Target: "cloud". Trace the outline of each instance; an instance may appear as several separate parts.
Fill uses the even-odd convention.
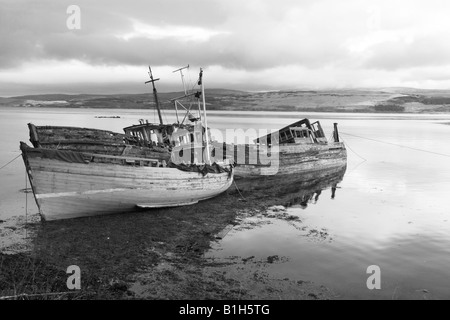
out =
[[[390,70],[404,69],[422,66],[423,67],[441,65],[446,65],[450,64],[450,43],[442,40],[450,37],[450,33],[445,35],[441,34],[418,38],[402,39],[395,41],[387,41],[371,47],[371,52],[370,56],[365,63],[365,67]]]
[[[410,1],[326,0],[285,0],[276,2],[271,0],[188,0],[136,0],[132,2],[98,0],[56,1],[51,0],[33,1],[0,0],[0,38],[2,42],[0,53],[0,80],[36,84],[47,76],[43,69],[55,71],[49,79],[66,79],[72,77],[73,81],[100,82],[105,70],[129,79],[125,72],[135,76],[137,68],[144,69],[146,65],[170,69],[188,64],[206,67],[222,73],[214,82],[219,86],[227,85],[266,88],[276,86],[290,87],[325,86],[398,85],[410,83],[431,85],[426,72],[420,72],[420,68],[438,67],[447,68],[450,64],[450,45],[446,41],[449,37],[450,21],[447,17],[450,12],[450,4],[442,0]],[[77,4],[81,10],[81,30],[69,30],[66,25],[68,5]],[[443,86],[446,81],[435,76],[432,85]],[[83,71],[75,79],[74,66]]]
[[[2,12],[1,27],[1,37],[6,45],[1,54],[0,68],[11,68],[31,59],[76,59],[95,64],[122,64],[139,65],[151,55],[157,64],[179,64],[179,60],[195,58],[195,62],[204,61],[208,64],[215,64],[238,68],[254,68],[258,69],[294,63],[317,65],[330,62],[338,56],[341,49],[337,44],[340,40],[334,37],[330,30],[336,28],[331,23],[327,29],[321,22],[316,28],[314,20],[309,26],[308,12],[303,9],[295,7],[290,11],[287,4],[294,5],[292,1],[275,6],[265,1],[225,2],[212,1],[152,1],[150,6],[149,2],[138,1],[131,6],[127,6],[120,2],[81,2],[81,30],[68,30],[65,26],[67,16],[66,10],[68,2],[62,1],[57,5],[43,1],[41,6],[31,6],[33,10],[26,10],[23,2],[19,4],[10,1]],[[312,37],[310,27],[322,33],[319,37]],[[19,11],[21,15],[20,20],[2,18],[16,15]]]
[[[169,38],[174,38],[179,41],[184,42],[204,42],[209,40],[213,37],[222,34],[227,34],[228,32],[210,30],[205,28],[177,25],[158,26],[145,24],[139,21],[134,21],[133,26],[134,30],[128,33],[115,35],[118,38],[127,41],[136,38],[145,38],[153,40],[157,40]]]

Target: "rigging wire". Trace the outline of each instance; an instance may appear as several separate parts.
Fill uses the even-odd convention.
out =
[[[189,80],[189,84],[191,87],[190,91],[192,91],[194,89],[195,85],[196,84],[193,84],[190,74],[190,70],[189,72],[190,69],[187,70]]]
[[[332,132],[329,137],[328,140],[328,141],[332,141],[334,133]]]
[[[380,143],[387,144],[395,146],[423,152],[438,155],[448,157],[450,157],[450,155],[432,151],[422,149],[418,148],[411,147],[399,144],[388,142],[371,138],[364,137],[356,135],[343,132],[340,133],[342,134],[359,138],[374,141]]]

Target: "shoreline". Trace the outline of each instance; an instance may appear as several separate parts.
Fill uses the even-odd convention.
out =
[[[327,114],[327,113],[334,114],[353,114],[376,115],[390,114],[391,115],[450,115],[450,111],[434,111],[429,109],[423,110],[419,110],[414,112],[410,111],[376,111],[365,109],[358,109],[326,108],[295,108],[294,107],[285,109],[281,108],[267,108],[263,109],[251,108],[210,108],[208,112],[239,112],[246,113],[244,112],[259,113],[284,113],[288,114],[293,113],[310,113]],[[32,109],[36,110],[43,109],[54,109],[63,110],[67,109],[86,110],[115,110],[119,111],[142,110],[153,110],[152,107],[145,108],[135,107],[130,108],[92,107],[79,107],[73,106],[67,107],[47,105],[43,106],[21,106],[0,105],[0,111],[2,108],[15,109]],[[104,118],[108,119],[115,118],[121,118],[117,116],[96,116],[99,118]],[[174,112],[173,108],[161,108],[161,111],[169,111]]]

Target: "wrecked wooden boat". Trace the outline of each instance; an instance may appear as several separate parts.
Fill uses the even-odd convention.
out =
[[[206,149],[211,154],[210,145],[211,135],[206,123],[206,110],[201,108],[200,98],[204,95],[204,90],[191,93],[185,88],[185,95],[170,100],[174,105],[177,119],[176,123],[164,123],[157,92],[154,83],[160,79],[154,79],[150,66],[149,69],[150,80],[144,83],[152,83],[154,100],[160,123],[153,123],[140,119],[138,124],[133,125],[123,128],[124,133],[120,133],[104,130],[90,128],[55,126],[39,126],[29,123],[30,140],[35,148],[44,148],[71,151],[98,153],[116,156],[143,157],[165,161],[197,163]],[[198,114],[193,116],[193,106],[198,107]],[[188,160],[186,157],[187,152],[192,156]],[[221,163],[224,159],[214,159]],[[186,67],[176,70],[182,72]],[[184,108],[185,114],[179,114]],[[187,106],[185,100],[190,99]],[[207,105],[203,98],[203,106]]]
[[[234,165],[229,161],[211,162],[208,140],[201,134],[194,134],[196,141],[185,141],[194,133],[202,133],[206,127],[206,108],[203,102],[203,124],[180,126],[144,123],[125,128],[125,135],[103,130],[70,127],[36,126],[29,124],[30,136],[33,148],[21,141],[20,147],[28,176],[40,214],[46,220],[54,220],[133,211],[138,208],[156,208],[189,205],[216,196],[229,188],[233,181],[234,173]],[[190,161],[191,150],[203,150],[194,161]],[[202,87],[201,94],[197,94],[197,99],[204,95],[201,70],[199,81]],[[172,158],[173,148],[177,147],[177,157]],[[185,156],[180,158],[180,151],[185,151]],[[166,134],[169,129],[173,131],[170,135]]]
[[[339,141],[339,136],[336,123],[334,124],[333,141],[329,142],[326,137],[319,121],[311,123],[309,119],[302,119],[266,136],[260,137],[254,140],[254,144],[236,145],[224,144],[223,149],[226,158],[230,158],[234,160],[236,164],[235,175],[241,177],[255,177],[271,175],[283,175],[294,174],[304,172],[306,173],[331,168],[341,168],[346,166],[347,160],[347,153],[344,143]]]
[[[227,190],[233,181],[233,169],[231,165],[208,164],[198,165],[178,165],[170,162],[165,166],[159,160],[141,157],[116,156],[30,147],[21,141],[20,147],[27,172],[38,208],[42,217],[46,220],[53,220],[132,211],[138,208],[152,208],[188,205],[213,197]]]
[[[63,126],[37,126],[30,122],[28,125],[30,137],[30,141],[35,148],[53,149],[63,151],[86,152],[117,156],[140,157],[156,159],[167,162],[170,158],[170,153],[166,148],[155,145],[145,145],[136,137],[129,135],[105,130],[90,128]]]

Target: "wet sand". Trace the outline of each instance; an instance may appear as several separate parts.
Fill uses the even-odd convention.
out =
[[[41,222],[37,214],[29,214],[27,224],[22,216],[4,220],[0,225],[2,237],[0,260],[0,296],[15,296],[19,294],[29,294],[19,298],[56,299],[223,299],[332,299],[337,296],[326,287],[311,282],[306,279],[276,278],[264,270],[267,266],[282,262],[289,257],[272,256],[257,260],[253,257],[232,257],[226,261],[217,261],[204,257],[214,241],[220,241],[219,237],[226,237],[226,231],[232,228],[254,228],[270,219],[282,219],[294,224],[301,235],[327,239],[326,230],[310,230],[298,217],[288,215],[284,206],[307,195],[296,190],[288,191],[269,180],[265,184],[237,180],[238,188],[234,185],[225,193],[215,198],[190,206],[176,208],[158,209],[122,214],[46,222]],[[81,271],[81,290],[70,293],[66,286],[67,277],[66,270],[69,265],[78,265]],[[310,182],[313,190],[319,188],[320,182]]]

